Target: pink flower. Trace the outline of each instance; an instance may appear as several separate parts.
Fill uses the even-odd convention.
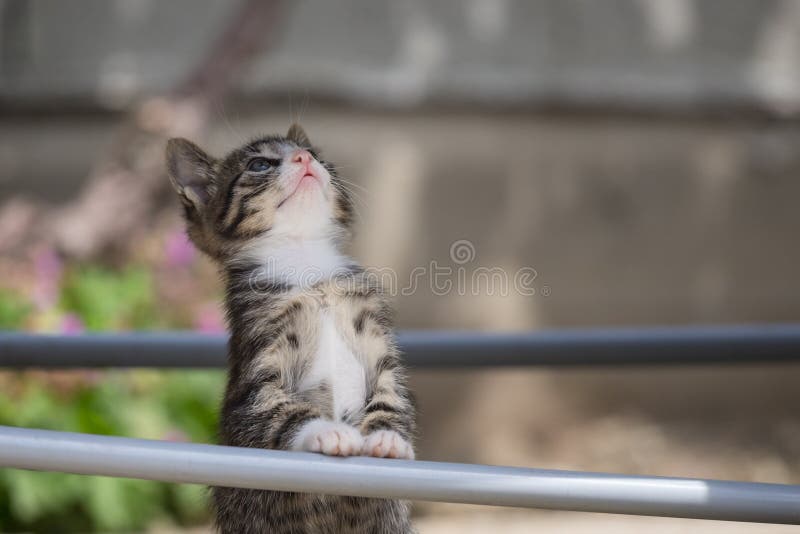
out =
[[[63,270],[63,265],[60,258],[54,249],[50,248],[46,248],[38,251],[33,258],[35,279],[32,299],[35,305],[41,310],[49,309],[57,303],[60,292],[60,286]]]
[[[85,331],[85,327],[80,317],[73,313],[67,313],[62,317],[60,331],[64,334],[71,335],[80,334]]]
[[[165,244],[165,254],[166,264],[171,267],[184,267],[190,265],[195,258],[196,252],[188,237],[184,231],[176,231],[169,235]]]
[[[223,333],[225,330],[225,324],[224,319],[218,307],[213,305],[209,305],[200,309],[196,316],[194,321],[195,329],[201,332],[211,334]]]
[[[189,436],[185,432],[180,429],[176,428],[170,428],[163,437],[163,440],[171,442],[189,442]]]

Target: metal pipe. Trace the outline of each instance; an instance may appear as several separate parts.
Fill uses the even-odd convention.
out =
[[[711,480],[650,477],[433,462],[392,460],[360,457],[334,458],[315,454],[145,440],[9,427],[0,426],[0,466],[14,468],[145,479],[171,482],[360,496],[596,512],[771,523],[800,524],[800,486]]]
[[[398,340],[408,364],[416,368],[548,365],[556,366],[593,365],[706,364],[800,362],[800,325],[743,325],[735,326],[673,327],[612,329],[560,330],[505,334],[441,331],[401,331]],[[226,336],[184,332],[123,333],[71,336],[0,333],[0,367],[13,368],[147,367],[186,368],[221,367],[225,365]]]

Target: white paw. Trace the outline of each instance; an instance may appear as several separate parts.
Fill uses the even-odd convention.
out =
[[[353,427],[343,423],[338,423],[321,419],[314,419],[303,426],[292,441],[292,450],[318,452],[328,455],[341,456],[359,455],[364,441],[359,431]]]
[[[379,457],[383,458],[414,459],[414,451],[410,443],[408,442],[396,432],[391,430],[379,430],[372,433],[365,438],[361,454],[366,456]]]

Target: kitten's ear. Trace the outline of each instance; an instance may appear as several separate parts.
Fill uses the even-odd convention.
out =
[[[202,211],[210,197],[212,171],[214,160],[194,143],[182,138],[174,138],[167,141],[166,154],[167,168],[170,181],[183,202],[187,205],[192,207],[198,211]]]
[[[300,146],[305,147],[311,147],[311,143],[307,135],[301,126],[297,123],[293,123],[290,127],[286,135],[287,138],[295,142]]]

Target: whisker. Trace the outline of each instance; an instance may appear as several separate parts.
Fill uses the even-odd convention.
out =
[[[343,191],[347,193],[350,198],[353,208],[359,218],[362,218],[361,215],[360,207],[367,205],[363,198],[359,194],[348,187],[347,184],[339,182],[338,185]]]
[[[224,124],[231,135],[233,137],[237,140],[237,143],[244,143],[246,139],[242,132],[236,130],[233,126],[228,117],[227,113],[225,111],[223,101],[218,100],[213,103],[214,110],[218,117]]]
[[[364,193],[368,195],[371,194],[371,191],[357,183],[338,177],[337,179],[343,187],[345,187],[348,191],[352,191],[355,193]]]
[[[363,198],[355,192],[349,189],[348,189],[343,185],[341,185],[341,188],[352,198],[350,199],[354,201],[354,203],[358,203],[363,205],[367,205],[366,204]]]
[[[352,181],[339,177],[338,179],[344,183],[357,188],[366,193],[371,193],[371,191],[362,185]]]

